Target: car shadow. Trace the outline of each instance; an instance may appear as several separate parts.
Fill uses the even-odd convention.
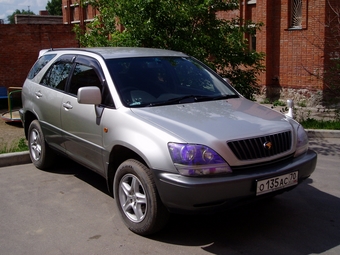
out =
[[[109,196],[111,196],[111,195],[108,190],[105,178],[95,172],[94,172],[87,168],[73,161],[68,158],[62,156],[58,156],[58,157],[55,164],[50,168],[47,170],[43,170],[50,173],[68,175],[72,175],[90,185],[105,194]]]
[[[16,128],[23,129],[23,125],[22,122],[16,121],[9,121],[5,123],[7,125],[11,127]]]
[[[151,238],[157,241],[186,246],[201,246],[201,249],[214,254],[292,254],[319,254],[340,245],[340,199],[319,190],[311,186],[312,178],[308,180],[295,189],[274,198],[233,208],[225,212],[211,215],[173,215],[170,222],[164,230]]]
[[[259,254],[263,255],[270,254],[317,254],[324,253],[340,245],[340,198],[315,188],[313,176],[291,191],[276,197],[232,208],[222,213],[210,215],[173,215],[170,222],[163,231],[150,238],[162,242],[186,246],[199,246],[203,250],[213,254]],[[329,156],[339,157],[340,147],[339,142],[331,139],[321,138],[310,139],[310,148],[317,152],[320,157]]]
[[[291,191],[271,199],[267,199],[232,208],[222,213],[199,215],[171,215],[170,221],[163,230],[147,238],[154,241],[183,246],[198,247],[204,251],[214,254],[257,254],[261,255],[300,254],[320,254],[340,245],[340,198],[319,190],[313,186],[313,179],[309,178],[303,183]],[[47,172],[58,174],[73,175],[95,188],[110,196],[104,178],[88,169],[66,158],[60,161]]]
[[[340,156],[340,144],[338,143],[333,143],[331,138],[313,138],[309,140],[309,147],[320,155],[329,156]]]

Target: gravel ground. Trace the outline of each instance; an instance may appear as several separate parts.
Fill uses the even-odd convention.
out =
[[[25,138],[24,131],[21,122],[6,122],[2,117],[0,120],[0,150],[5,147],[7,148],[12,146],[12,145],[20,140],[20,138]],[[0,110],[1,116],[7,111],[6,109],[2,109]]]

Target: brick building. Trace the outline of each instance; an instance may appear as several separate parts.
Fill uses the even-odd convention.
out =
[[[15,15],[15,24],[62,24],[63,18],[62,16],[50,15],[49,15],[47,11],[41,11],[40,10],[39,15],[18,14]]]
[[[71,47],[79,47],[79,44],[75,37],[75,34],[72,30],[72,25],[56,24],[0,24],[0,61],[1,65],[0,74],[0,87],[21,87],[30,69],[36,60],[41,49]]]
[[[87,23],[92,21],[95,16],[99,14],[99,12],[94,8],[90,5],[88,5],[85,1],[85,4],[79,4],[83,1],[73,0],[62,0],[62,5],[63,23],[66,24],[80,24],[81,26],[86,24]]]
[[[339,53],[334,52],[334,47],[329,47],[330,43],[334,39],[331,34],[329,21],[336,22],[334,10],[339,10],[340,6],[340,0],[282,0],[278,1],[268,0],[245,0],[241,3],[239,12],[219,14],[221,17],[228,18],[236,15],[246,20],[251,20],[255,22],[263,22],[264,25],[254,38],[249,38],[250,46],[259,51],[266,53],[266,61],[265,59],[266,72],[260,76],[260,84],[264,86],[265,95],[272,98],[279,97],[288,98],[292,98],[296,101],[303,100],[312,105],[317,103],[322,97],[322,92],[324,88],[324,84],[322,80],[316,78],[316,75],[323,73],[324,67],[328,65],[334,55],[339,56]]]
[[[322,80],[316,78],[317,75],[323,73],[324,69],[335,55],[339,58],[339,52],[335,52],[332,48],[327,46],[332,36],[328,24],[329,21],[333,19],[335,14],[331,6],[339,11],[340,5],[340,0],[240,0],[240,8],[238,11],[216,14],[223,18],[230,18],[238,16],[246,20],[251,20],[255,22],[263,22],[264,25],[259,33],[254,37],[249,38],[249,47],[257,50],[266,53],[265,65],[267,71],[260,76],[260,83],[263,87],[264,95],[271,98],[292,98],[296,100],[305,100],[311,104],[317,104],[322,97],[322,93],[324,86]],[[88,5],[80,6],[77,0],[62,0],[63,10],[63,23],[70,24],[78,23],[83,25],[87,22],[91,22],[92,18],[99,12]]]
[[[30,69],[36,60],[41,49],[54,48],[79,47],[72,25],[66,25],[62,23],[62,16],[56,16],[48,15],[48,11],[40,11],[38,15],[27,15],[19,14],[15,15],[15,24],[4,24],[0,22],[0,61],[1,65],[0,74],[0,87],[21,87]],[[1,100],[2,106],[4,100]]]

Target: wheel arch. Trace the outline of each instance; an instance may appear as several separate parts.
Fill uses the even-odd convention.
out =
[[[109,191],[113,196],[113,180],[116,172],[120,164],[129,159],[134,159],[144,164],[144,165],[148,167],[148,166],[143,158],[137,153],[129,148],[126,147],[121,145],[116,145],[111,151],[109,158],[109,162],[107,174],[107,186]]]
[[[26,111],[24,115],[24,131],[26,139],[28,139],[28,130],[31,123],[33,121],[37,119],[38,119],[36,115],[30,111]]]

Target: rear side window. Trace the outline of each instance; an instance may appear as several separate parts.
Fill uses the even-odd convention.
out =
[[[52,65],[41,80],[40,84],[56,89],[60,90],[64,90],[65,88],[66,82],[73,64],[69,62],[59,61],[58,61]]]
[[[31,69],[29,73],[27,78],[29,79],[33,79],[47,63],[57,55],[55,54],[47,54],[49,55],[44,55],[38,59]]]

